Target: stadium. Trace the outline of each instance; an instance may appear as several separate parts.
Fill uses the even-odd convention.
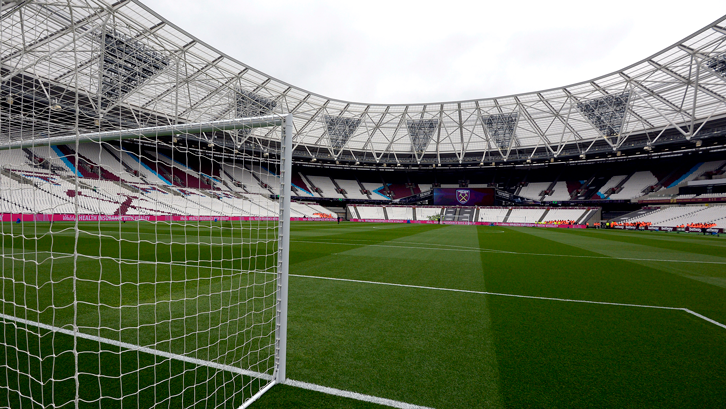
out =
[[[726,256],[726,15],[667,48],[618,71],[562,87],[494,98],[410,104],[373,104],[331,99],[274,78],[199,40],[138,0],[0,1],[0,408],[317,408],[726,407]]]

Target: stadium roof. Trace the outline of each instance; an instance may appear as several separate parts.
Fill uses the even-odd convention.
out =
[[[726,117],[726,27],[722,26],[725,16],[670,47],[618,71],[588,81],[530,93],[471,100],[409,104],[368,104],[333,99],[296,87],[258,71],[200,41],[136,0],[125,0],[114,3],[98,0],[72,0],[67,3],[44,0],[1,1],[0,62],[1,143],[32,138],[62,136],[74,133],[209,121],[292,112],[295,117],[295,154],[297,158],[323,158],[348,162],[422,164],[496,162],[616,152],[629,146],[649,146],[668,140],[696,140],[709,137],[707,123]],[[221,145],[270,147],[279,133],[261,129],[205,137]]]

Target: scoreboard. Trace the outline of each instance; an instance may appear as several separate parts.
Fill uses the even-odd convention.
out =
[[[493,188],[434,188],[434,205],[453,206],[489,206],[494,205],[495,191]]]

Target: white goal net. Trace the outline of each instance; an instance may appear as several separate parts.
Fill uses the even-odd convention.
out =
[[[76,99],[72,93],[43,106],[17,92],[11,104],[4,103],[0,128],[0,371],[0,407],[111,408],[237,408],[247,406],[276,383],[285,380],[286,313],[292,116],[269,115],[207,122],[125,129],[116,117],[80,123],[83,114],[66,104]],[[47,117],[43,125],[28,119],[28,110]],[[15,88],[32,87],[30,83],[17,83]]]

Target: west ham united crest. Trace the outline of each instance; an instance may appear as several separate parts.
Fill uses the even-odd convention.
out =
[[[456,197],[458,202],[462,204],[464,204],[468,202],[470,197],[470,191],[468,190],[456,190]]]

